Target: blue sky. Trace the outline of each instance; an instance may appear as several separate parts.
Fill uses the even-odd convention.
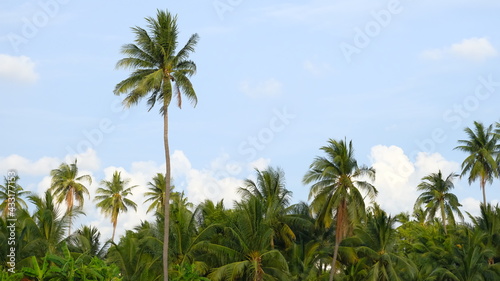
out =
[[[125,214],[119,224],[121,231],[148,217],[142,204],[145,185],[155,173],[163,171],[164,164],[162,120],[156,108],[148,112],[145,103],[126,111],[121,108],[121,98],[113,95],[113,87],[128,75],[128,71],[115,69],[122,45],[133,42],[132,26],[145,27],[145,17],[154,16],[157,9],[166,9],[178,15],[179,39],[181,45],[195,32],[201,36],[192,59],[197,63],[198,72],[192,79],[199,101],[195,109],[186,101],[181,109],[170,107],[170,139],[175,185],[193,201],[226,199],[226,205],[238,197],[235,191],[243,179],[253,175],[253,169],[269,165],[282,167],[295,202],[307,200],[309,188],[300,182],[311,162],[329,138],[353,140],[358,163],[374,166],[377,170],[376,187],[381,191],[377,200],[389,212],[410,211],[417,194],[415,187],[423,176],[441,169],[446,173],[458,172],[465,155],[453,149],[464,136],[463,129],[477,120],[489,124],[499,121],[500,87],[499,57],[500,43],[498,10],[500,5],[497,1],[366,1],[255,1],[233,0],[161,2],[111,1],[105,2],[60,0],[10,1],[0,3],[0,123],[4,136],[0,142],[0,173],[6,174],[9,169],[18,169],[23,187],[34,192],[41,192],[50,186],[49,172],[63,162],[77,158],[82,173],[92,174],[91,194],[99,186],[99,182],[117,170],[140,186],[133,194],[140,207],[138,213]],[[467,211],[476,213],[481,195],[478,182],[469,186],[466,181],[457,181],[455,192]],[[111,224],[86,199],[87,216],[77,223],[96,225],[109,237]],[[487,188],[487,199],[492,202],[500,201],[500,184],[498,180]]]

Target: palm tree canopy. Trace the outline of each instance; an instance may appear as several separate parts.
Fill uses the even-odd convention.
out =
[[[79,176],[78,173],[77,161],[75,158],[75,162],[71,164],[63,163],[57,169],[53,169],[50,173],[51,177],[52,175],[51,190],[53,191],[58,203],[66,201],[69,210],[73,207],[74,201],[78,202],[79,206],[83,206],[84,200],[83,194],[85,194],[89,196],[89,192],[86,186],[80,182],[85,181],[89,184],[93,183],[90,175],[83,175]]]
[[[363,215],[357,211],[364,212],[365,208],[363,192],[372,200],[377,194],[376,188],[371,184],[363,179],[367,178],[373,181],[375,177],[375,169],[363,166],[359,167],[354,156],[354,151],[351,140],[348,145],[344,139],[339,141],[330,139],[327,146],[321,147],[321,150],[327,155],[324,157],[316,157],[303,179],[303,184],[308,184],[313,183],[310,190],[309,199],[313,199],[311,206],[312,212],[317,214],[319,222],[328,227],[332,224],[335,212],[344,200],[348,202],[354,210],[351,214]]]
[[[153,178],[151,182],[148,182],[148,192],[144,193],[144,196],[147,197],[144,203],[151,202],[147,210],[147,213],[154,210],[157,212],[163,213],[164,207],[165,198],[166,182],[165,174],[157,173]],[[170,189],[171,193],[175,187],[171,185]]]
[[[163,113],[170,103],[174,92],[180,108],[182,103],[181,92],[196,106],[197,97],[189,78],[196,73],[196,66],[194,62],[188,59],[200,38],[196,33],[191,36],[185,46],[175,53],[178,46],[177,38],[178,34],[177,23],[177,17],[158,9],[156,18],[146,17],[149,31],[137,26],[131,29],[136,36],[135,44],[127,44],[123,46],[121,52],[128,57],[119,60],[116,67],[135,70],[129,77],[116,85],[114,92],[117,95],[128,93],[123,102],[126,108],[136,104],[149,93],[150,95],[147,102],[151,109],[158,100],[164,102],[159,113]]]
[[[445,208],[441,211],[447,216],[442,220],[446,219],[453,223],[454,223],[454,212],[457,213],[461,220],[465,219],[458,207],[462,206],[459,201],[456,195],[450,192],[454,187],[453,180],[459,176],[454,173],[450,173],[445,179],[440,169],[437,173],[432,173],[429,175],[422,178],[422,182],[417,187],[417,191],[423,191],[416,200],[415,204],[415,208],[418,208],[425,203],[426,216],[427,215],[429,220],[433,220],[437,211],[439,211],[441,207]]]
[[[25,190],[17,183],[20,178],[16,173],[15,176],[4,177],[4,185],[0,185],[0,210],[2,211],[2,215],[5,219],[8,214],[12,215],[14,214],[8,210],[17,210],[22,208],[26,209],[28,208],[26,203],[22,197],[27,196],[31,194],[31,192]],[[14,208],[11,208],[11,205],[9,205],[9,201],[14,203]],[[8,199],[12,197],[14,199]]]
[[[460,145],[454,148],[467,153],[468,155],[462,164],[462,171],[461,176],[463,177],[468,173],[469,175],[468,180],[469,184],[478,179],[486,181],[491,184],[494,176],[498,176],[498,165],[495,157],[499,152],[497,143],[497,139],[492,133],[492,125],[485,127],[482,123],[475,121],[474,124],[474,129],[466,128],[464,130],[469,139],[457,141]]]
[[[96,205],[106,215],[111,216],[111,221],[115,222],[119,213],[127,211],[129,207],[134,208],[132,209],[137,210],[137,204],[131,200],[125,197],[131,195],[132,195],[132,189],[138,186],[135,185],[127,188],[126,187],[130,181],[127,179],[125,180],[121,178],[121,172],[115,171],[110,181],[104,180],[100,183],[105,187],[101,187],[96,190],[96,195],[94,200],[98,202]]]

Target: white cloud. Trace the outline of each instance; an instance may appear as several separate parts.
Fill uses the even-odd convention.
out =
[[[0,159],[0,170],[5,171],[12,169],[17,170],[18,174],[23,175],[45,175],[49,174],[51,170],[58,167],[62,163],[58,158],[50,157],[43,157],[35,161],[30,160],[19,155],[14,154]]]
[[[431,173],[435,173],[441,170],[445,176],[452,172],[455,172],[459,165],[458,163],[446,160],[438,153],[431,154],[423,153],[419,153],[415,162],[412,162],[402,149],[396,146],[389,146],[378,145],[371,148],[371,153],[372,165],[376,171],[375,187],[378,189],[379,193],[376,200],[381,206],[385,210],[392,214],[396,214],[400,212],[408,212],[412,213],[415,201],[418,196],[417,185],[421,182],[421,178]]]
[[[64,161],[67,163],[74,163],[75,159],[77,160],[77,165],[79,169],[80,170],[84,169],[94,171],[98,170],[100,166],[100,161],[95,150],[90,148],[88,148],[85,152],[77,154],[68,155],[66,156]]]
[[[439,60],[444,59],[450,57],[454,57],[458,58],[472,61],[479,62],[483,61],[489,58],[496,57],[498,53],[496,49],[492,45],[487,38],[473,38],[465,39],[458,43],[453,44],[449,47],[440,48],[436,49],[425,50],[421,55],[422,58],[433,60]]]
[[[324,62],[314,62],[311,60],[306,60],[303,62],[303,66],[305,70],[315,76],[321,76],[331,71],[331,66],[328,64]]]
[[[474,61],[482,61],[488,58],[497,56],[497,51],[486,38],[471,38],[469,39],[464,39],[461,43],[453,44],[451,47],[450,52],[455,56]]]
[[[471,215],[475,217],[479,216],[481,215],[480,208],[482,201],[476,199],[471,197],[468,197],[460,201],[460,204],[462,204],[463,214],[465,218],[466,221],[470,221],[469,216],[464,212],[468,212]],[[495,206],[500,202],[497,200],[491,200],[491,202],[487,202],[493,206]]]
[[[379,192],[376,201],[380,204],[382,208],[393,214],[403,211],[412,212],[414,202],[417,196],[415,185],[411,179],[415,172],[415,168],[413,164],[405,154],[401,148],[394,146],[387,147],[379,145],[371,148],[372,167],[376,170],[376,175],[375,186]]]
[[[0,80],[13,81],[23,83],[33,83],[37,81],[39,77],[35,70],[35,63],[29,57],[25,56],[11,56],[3,54],[0,54]]]
[[[249,168],[253,170],[256,169],[260,170],[261,171],[267,168],[269,165],[271,161],[271,159],[267,158],[260,158],[256,160],[249,163]]]
[[[230,160],[229,155],[225,154],[213,160],[208,169],[196,169],[192,167],[190,162],[182,151],[175,151],[172,160],[172,167],[177,167],[173,173],[176,183],[179,181],[180,185],[186,190],[186,194],[190,202],[197,204],[207,199],[219,202],[222,198],[229,205],[235,200],[240,198],[237,192],[238,187],[241,186],[243,181],[235,176],[242,172],[244,168],[241,164]]]
[[[251,82],[247,80],[243,81],[240,86],[240,90],[246,95],[253,98],[270,97],[276,97],[281,95],[283,90],[283,86],[281,82],[273,78],[271,78],[264,81],[256,83]]]
[[[463,212],[464,217],[468,220],[469,219],[465,211],[469,213],[473,216],[479,216],[480,214],[480,204],[481,202],[479,200],[469,197],[464,199],[460,202],[462,204]]]
[[[431,154],[423,152],[419,152],[417,155],[417,158],[414,164],[418,172],[417,176],[420,178],[424,177],[432,173],[435,173],[441,170],[443,176],[446,177],[451,173],[456,173],[460,171],[460,164],[456,162],[448,161],[439,153],[435,153]]]
[[[86,152],[78,154],[67,155],[64,160],[62,160],[56,157],[43,157],[35,161],[26,158],[17,154],[13,154],[6,157],[0,158],[0,171],[6,171],[12,169],[17,170],[20,175],[38,176],[50,174],[50,170],[57,168],[61,163],[65,162],[69,164],[74,162],[75,159],[78,159],[78,168],[92,171],[99,169],[100,165],[100,161],[98,158],[95,150],[89,148]]]

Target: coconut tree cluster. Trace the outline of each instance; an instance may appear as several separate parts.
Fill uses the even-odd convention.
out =
[[[377,172],[372,168],[358,163],[355,157],[352,141],[330,139],[311,162],[309,170],[304,173],[303,182],[310,190],[309,201],[292,204],[292,193],[287,187],[284,171],[277,166],[255,171],[254,177],[244,180],[238,188],[241,199],[233,202],[207,200],[195,206],[184,194],[172,188],[168,206],[169,215],[168,226],[169,231],[168,262],[169,280],[381,280],[498,280],[500,276],[500,206],[481,203],[479,216],[468,215],[466,221],[457,196],[453,194],[454,184],[459,177],[457,173],[444,174],[439,170],[424,177],[415,188],[421,194],[416,198],[413,213],[388,214],[377,203],[377,188],[373,183]],[[167,186],[165,174],[158,173],[148,183],[143,202],[134,202],[128,198],[136,187],[116,171],[110,178],[101,181],[91,202],[108,217],[113,228],[112,238],[104,242],[98,229],[89,225],[71,231],[74,218],[82,214],[90,177],[80,174],[76,162],[69,164],[63,163],[51,172],[52,184],[44,194],[36,195],[25,191],[15,180],[19,199],[16,208],[16,241],[17,271],[13,274],[8,271],[9,261],[5,255],[0,258],[3,270],[2,280],[93,280],[162,280],[164,276],[163,248],[166,223],[164,209]],[[132,215],[138,204],[145,204],[149,212],[154,212],[154,220],[142,222],[119,237],[115,237],[115,229],[120,215]],[[8,223],[2,207],[0,244],[7,253]],[[33,211],[28,211],[26,201],[35,206]],[[6,194],[6,185],[1,185],[2,194]],[[496,158],[496,149],[490,152]],[[67,203],[73,197],[73,205]]]

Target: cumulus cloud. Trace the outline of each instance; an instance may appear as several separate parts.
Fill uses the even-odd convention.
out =
[[[51,169],[56,168],[61,163],[59,159],[54,157],[43,157],[35,161],[30,160],[22,156],[15,154],[6,157],[0,158],[0,170],[5,171],[12,169],[17,170],[20,175],[34,175],[36,176],[49,174]]]
[[[182,151],[175,151],[172,160],[172,167],[176,167],[173,174],[177,183],[179,180],[182,187],[186,190],[187,196],[191,202],[197,204],[207,199],[215,201],[219,201],[223,199],[228,203],[238,199],[237,188],[243,182],[234,176],[242,171],[241,166],[236,162],[230,162],[229,155],[224,155],[212,161],[209,168],[203,169],[198,169],[192,168],[190,161]]]
[[[13,154],[6,157],[0,157],[0,171],[6,171],[12,169],[17,170],[20,175],[37,176],[50,174],[50,170],[57,168],[61,163],[65,162],[69,164],[74,162],[76,158],[78,161],[78,168],[87,170],[94,171],[98,169],[100,165],[100,161],[98,158],[95,150],[89,148],[87,151],[79,154],[74,154],[65,156],[64,160],[54,157],[43,157],[37,160],[31,160],[17,154]]]
[[[22,83],[33,83],[37,81],[39,77],[35,70],[35,63],[29,57],[25,56],[13,56],[2,54],[0,54],[0,80],[11,81]]]
[[[421,57],[432,60],[439,60],[444,59],[450,57],[454,57],[477,62],[482,62],[489,58],[496,57],[498,53],[497,51],[489,41],[488,39],[483,37],[484,38],[471,38],[462,40],[460,43],[455,43],[448,47],[427,50],[421,53]]]
[[[264,81],[259,82],[255,83],[248,80],[243,81],[240,86],[240,90],[246,95],[253,98],[272,97],[276,97],[281,95],[283,91],[283,86],[281,82],[273,78],[271,78]]]
[[[467,197],[461,201],[460,202],[464,211],[468,212],[470,215],[475,216],[479,216],[480,214],[480,201],[476,199],[471,197]],[[463,213],[465,218],[468,218],[467,214],[465,212]]]
[[[417,185],[421,182],[421,178],[431,173],[435,173],[441,170],[444,175],[457,171],[459,166],[458,163],[444,159],[439,153],[430,154],[421,152],[417,156],[416,160],[413,163],[401,148],[396,146],[388,146],[378,145],[372,147],[370,156],[372,160],[372,165],[376,171],[375,187],[378,189],[379,193],[376,200],[381,206],[385,210],[392,214],[396,214],[400,212],[412,212],[415,200],[418,196]]]

